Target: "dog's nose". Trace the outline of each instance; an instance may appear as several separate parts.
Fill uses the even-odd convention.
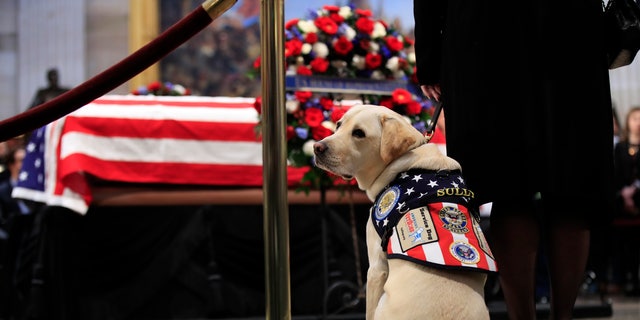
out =
[[[317,142],[313,144],[314,152],[317,155],[324,153],[327,149],[327,145],[321,142]]]

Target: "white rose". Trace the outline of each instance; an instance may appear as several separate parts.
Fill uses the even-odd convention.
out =
[[[320,125],[332,131],[333,132],[335,132],[336,128],[336,124],[334,122],[330,121],[323,121]]]
[[[313,44],[313,49],[311,50],[315,53],[316,57],[322,58],[326,58],[327,57],[329,53],[329,49],[326,44],[325,44],[321,42],[317,42]]]
[[[358,55],[354,55],[352,59],[352,64],[356,69],[360,70],[364,70],[366,66],[366,64],[365,57]]]
[[[303,153],[308,156],[314,156],[314,148],[313,146],[316,141],[312,139],[310,140],[309,140],[303,144],[302,149]]]
[[[173,91],[181,95],[184,95],[186,92],[186,88],[179,84],[175,84],[173,87]]]
[[[350,41],[352,41],[355,37],[357,34],[357,33],[354,29],[349,26],[346,26],[345,24],[344,32],[344,36]]]
[[[287,100],[285,104],[286,109],[287,113],[291,114],[298,110],[299,108],[299,101],[297,100]]]
[[[398,70],[399,66],[399,58],[396,56],[393,57],[387,60],[386,67],[388,69],[393,72],[395,72]]]
[[[394,76],[395,79],[400,79],[404,77],[405,75],[404,71],[402,70],[399,70],[395,71],[393,76]]]
[[[312,49],[312,45],[308,43],[305,43],[302,45],[301,52],[304,55],[306,55],[310,53]]]
[[[348,6],[343,6],[339,9],[338,13],[342,18],[347,19],[351,17],[352,15],[352,11],[350,7]]]
[[[298,23],[298,27],[303,34],[310,33],[317,33],[318,29],[315,25],[314,21],[308,20],[299,20]]]
[[[416,60],[416,57],[415,52],[411,52],[409,53],[408,53],[407,57],[407,61],[411,64],[415,64]]]
[[[384,25],[380,22],[375,22],[374,25],[373,31],[371,35],[372,38],[374,39],[381,38],[387,35],[386,29]]]
[[[384,74],[380,71],[378,70],[374,70],[371,75],[371,79],[378,80],[384,80],[386,79]]]
[[[375,53],[379,52],[380,48],[379,44],[373,41],[372,40],[369,44],[369,52]]]

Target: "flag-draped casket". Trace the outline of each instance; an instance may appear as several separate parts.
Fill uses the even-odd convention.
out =
[[[151,185],[238,187],[261,187],[263,182],[262,161],[262,143],[256,127],[260,117],[254,107],[255,98],[142,96],[129,95],[125,96],[107,95],[52,123],[33,132],[27,146],[27,153],[18,184],[14,190],[13,197],[41,202],[49,205],[62,206],[84,214],[94,199],[93,181]],[[308,168],[288,167],[287,184],[292,187],[298,183]]]

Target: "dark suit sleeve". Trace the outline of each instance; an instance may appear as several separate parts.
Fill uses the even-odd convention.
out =
[[[415,45],[417,77],[421,85],[430,85],[440,83],[442,55],[442,34],[446,4],[446,0],[413,0],[414,9],[415,31],[414,30],[415,41]]]

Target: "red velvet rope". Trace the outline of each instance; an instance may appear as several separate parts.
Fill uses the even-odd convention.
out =
[[[43,104],[0,122],[0,141],[4,141],[36,129],[56,120],[78,109],[112,90],[155,63],[199,32],[211,23],[213,18],[200,6],[195,10],[172,26],[152,41],[115,65],[65,93]]]

